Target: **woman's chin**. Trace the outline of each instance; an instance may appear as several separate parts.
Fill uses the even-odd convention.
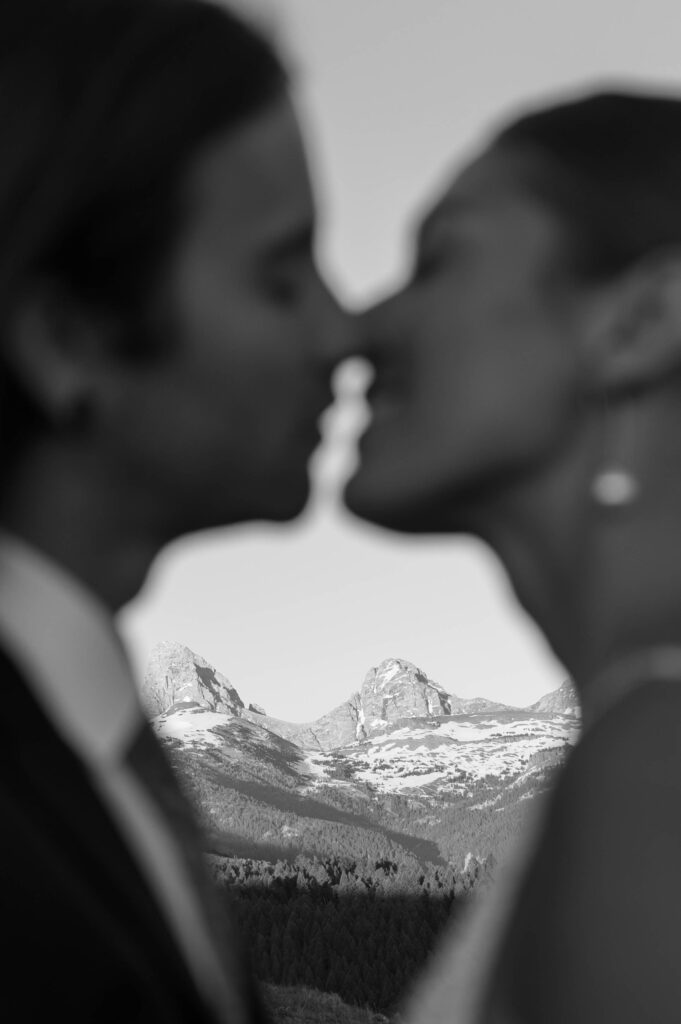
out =
[[[356,517],[382,525],[381,503],[369,482],[368,486],[361,471],[349,478],[343,489],[342,496],[344,506]]]
[[[472,513],[469,498],[461,481],[422,472],[407,473],[402,465],[389,467],[384,464],[373,468],[368,461],[360,464],[354,474],[349,477],[343,489],[343,503],[350,513],[358,518],[381,527],[402,533],[423,534],[475,533],[476,516]]]
[[[427,511],[423,506],[421,498],[411,489],[405,489],[403,479],[391,487],[388,481],[366,473],[361,469],[347,481],[343,491],[343,501],[345,506],[354,516],[378,526],[397,531],[413,533],[428,530],[427,521]]]

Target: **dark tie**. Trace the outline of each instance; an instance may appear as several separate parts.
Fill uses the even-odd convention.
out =
[[[259,1015],[252,1012],[252,983],[241,953],[242,945],[238,940],[225,906],[209,874],[202,847],[202,835],[190,804],[182,791],[172,768],[151,727],[145,722],[135,738],[127,756],[127,762],[160,808],[175,837],[210,937],[217,951],[224,975],[227,1006],[223,1018],[234,1024],[247,1024]]]

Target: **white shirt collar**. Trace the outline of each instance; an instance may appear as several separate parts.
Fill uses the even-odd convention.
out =
[[[112,615],[102,602],[62,567],[15,536],[0,531],[0,642],[26,675],[30,688],[57,730],[85,761],[98,763],[115,760],[123,755],[144,718],[137,688],[125,650],[115,628]]]

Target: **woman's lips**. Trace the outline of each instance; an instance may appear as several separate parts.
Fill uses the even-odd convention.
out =
[[[372,420],[381,420],[392,416],[403,409],[405,401],[405,391],[404,380],[395,375],[385,376],[378,375],[369,388],[366,397]]]

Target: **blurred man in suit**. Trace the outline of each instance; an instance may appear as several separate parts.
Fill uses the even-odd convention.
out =
[[[6,727],[0,775],[0,907],[4,935],[0,1005],[7,1020],[34,1022],[53,1015],[70,1021],[243,1022],[262,1020],[262,1009],[240,950],[201,872],[199,839],[161,752],[144,720],[129,666],[113,625],[113,613],[136,593],[161,546],[186,531],[258,518],[284,522],[302,511],[308,496],[307,462],[319,439],[317,420],[330,400],[329,372],[347,341],[347,323],[318,275],[312,255],[315,215],[304,150],[280,59],[260,34],[223,9],[197,0],[6,0],[0,9],[0,449],[0,666]]]

